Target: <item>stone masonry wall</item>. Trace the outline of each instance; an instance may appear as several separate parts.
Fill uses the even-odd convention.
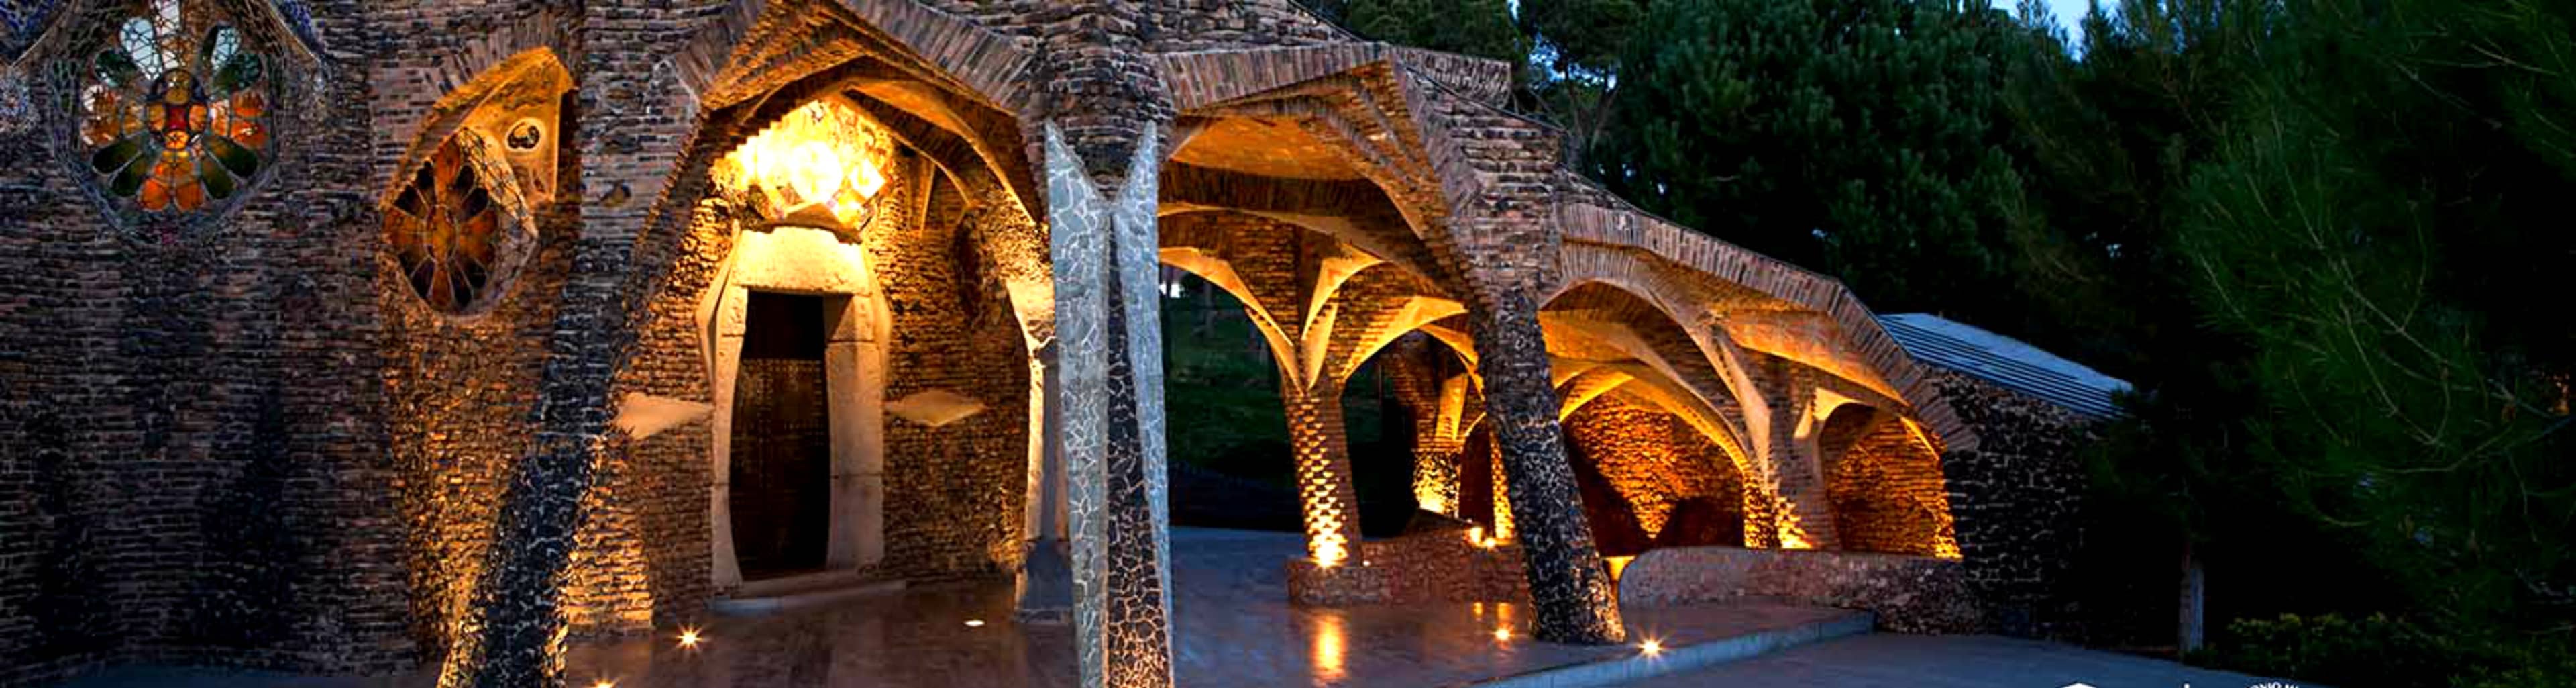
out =
[[[2085,474],[2077,453],[2094,438],[2089,421],[2059,406],[2023,396],[1953,371],[1935,371],[1937,385],[1964,422],[1977,431],[1982,442],[1976,451],[1951,451],[1942,460],[1968,582],[1988,610],[1990,631],[2022,636],[2073,637],[2081,633],[2084,620],[2070,593],[2070,565],[2082,543],[2079,530]]]
[[[875,228],[864,243],[890,307],[893,339],[889,351],[888,402],[941,388],[984,404],[983,412],[936,428],[886,415],[886,555],[880,574],[920,581],[1009,573],[1019,565],[1027,469],[1028,355],[1011,306],[990,256],[972,242],[955,187],[944,179],[934,186],[926,218],[899,224],[900,232]],[[930,167],[900,158],[895,166],[929,174]]]
[[[366,80],[355,70],[312,71],[283,61],[272,63],[279,95],[266,177],[229,216],[190,227],[116,229],[74,175],[84,152],[57,150],[72,125],[49,78],[7,74],[0,112],[18,110],[36,117],[0,123],[0,157],[19,163],[0,171],[0,505],[0,685],[26,685],[108,662],[210,663],[329,672],[379,671],[409,659],[393,469],[384,454],[372,205]],[[363,45],[366,20],[351,2],[316,2],[312,17],[323,34]],[[96,13],[54,13],[54,29],[95,28],[120,19]],[[67,55],[38,51],[23,65],[49,74]],[[97,44],[67,57],[85,62]]]

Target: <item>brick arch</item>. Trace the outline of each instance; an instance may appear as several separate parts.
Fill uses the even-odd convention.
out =
[[[1959,556],[1938,444],[1919,424],[1898,414],[1821,390],[1817,414],[1822,420],[1813,442],[1825,482],[1825,493],[1841,549],[1953,558]]]

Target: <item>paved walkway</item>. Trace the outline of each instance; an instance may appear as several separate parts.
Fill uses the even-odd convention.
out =
[[[2059,688],[2077,683],[2102,688],[2248,688],[2276,681],[2266,678],[2205,670],[2165,661],[2041,642],[1988,636],[1933,636],[1873,634],[1835,640],[1689,673],[1630,683],[1631,688],[1727,687],[1732,688]]]
[[[1643,660],[1634,646],[1576,647],[1530,641],[1531,610],[1516,604],[1447,604],[1334,610],[1287,605],[1283,563],[1302,551],[1296,534],[1175,528],[1173,548],[1176,679],[1183,688],[1374,686],[1414,688],[1467,685],[1510,676],[1525,684],[1551,685],[1569,674],[1532,672],[1584,664],[1593,678],[1616,676],[1642,662],[1684,661],[1689,648],[1772,647],[1772,638],[1862,621],[1852,612],[1769,603],[1629,610],[1625,616],[1638,640],[1654,638],[1673,651],[1657,660]],[[1065,688],[1076,684],[1070,627],[1015,624],[1008,584],[981,583],[934,586],[763,616],[712,618],[696,649],[680,649],[669,634],[575,646],[566,660],[573,686],[586,688],[608,680],[620,688],[920,687]],[[1863,636],[1646,685],[2019,686],[2059,688],[2078,679],[2102,687],[2180,688],[2179,681],[2145,682],[2170,664],[2005,639]],[[122,668],[74,682],[65,688],[181,688],[422,688],[433,682],[424,675],[359,680]],[[2240,688],[2254,684],[2196,679],[2194,686]]]

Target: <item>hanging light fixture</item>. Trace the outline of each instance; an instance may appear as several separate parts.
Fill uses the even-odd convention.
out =
[[[755,200],[755,206],[770,225],[815,226],[851,234],[863,228],[875,213],[877,196],[887,183],[886,170],[892,151],[892,138],[877,124],[849,104],[833,97],[810,101],[749,138],[717,163],[712,173],[718,186],[730,195]]]

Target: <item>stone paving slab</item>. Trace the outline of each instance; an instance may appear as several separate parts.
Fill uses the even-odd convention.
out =
[[[1183,688],[1352,687],[1426,688],[1509,680],[1521,685],[1560,685],[1577,678],[1627,677],[1619,663],[1640,654],[1634,646],[1580,647],[1534,642],[1529,635],[1534,612],[1523,605],[1466,603],[1345,609],[1302,608],[1286,603],[1284,564],[1303,550],[1296,534],[1176,529],[1173,534],[1177,679]],[[1072,629],[1064,625],[1022,625],[1011,620],[1012,596],[1006,582],[928,584],[889,594],[753,616],[707,616],[702,646],[680,649],[667,628],[653,636],[574,645],[567,658],[568,677],[576,688],[611,680],[619,688],[924,687],[1051,688],[1075,685]],[[1688,648],[1776,642],[1743,639],[1764,634],[1815,641],[1829,625],[1867,624],[1865,613],[1753,602],[1718,606],[1630,609],[1626,617],[1638,640],[1657,638],[1671,657]],[[65,688],[421,688],[433,683],[428,675],[338,680],[259,673],[120,669],[76,681]]]
[[[1625,684],[1630,688],[2057,688],[2079,683],[2097,688],[2251,688],[2280,680],[2197,668],[2168,661],[2086,649],[2054,643],[1989,636],[1936,636],[1873,634],[1825,642],[1693,672]],[[2324,688],[2312,684],[2281,683],[2299,688]]]

